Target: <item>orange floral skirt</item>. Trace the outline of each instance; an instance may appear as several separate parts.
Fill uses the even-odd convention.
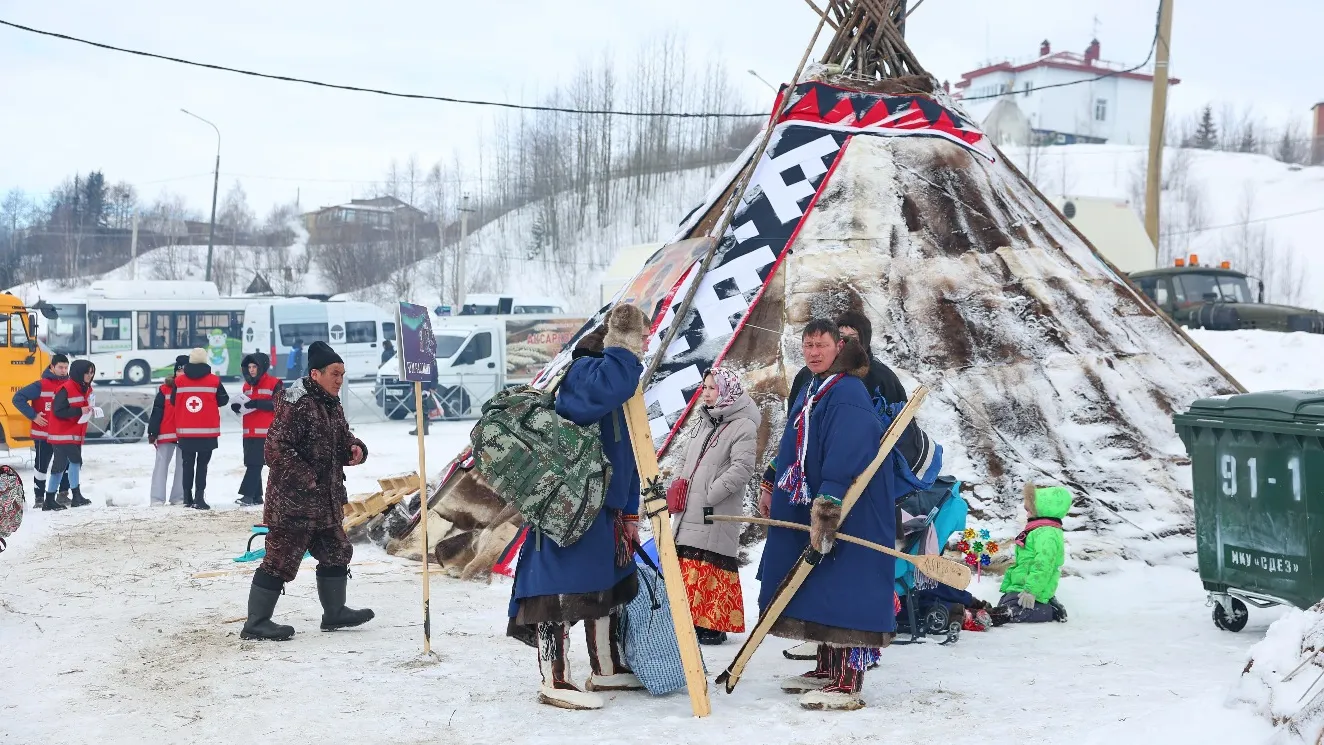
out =
[[[736,559],[685,546],[678,546],[681,574],[686,588],[694,624],[699,627],[717,631],[739,633],[744,631],[744,604]]]

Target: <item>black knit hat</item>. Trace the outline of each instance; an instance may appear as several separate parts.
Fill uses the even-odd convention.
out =
[[[309,370],[322,370],[332,364],[343,363],[343,359],[326,343],[322,341],[315,341],[307,349],[307,366]]]
[[[178,355],[175,360],[174,365],[175,369],[180,369],[189,364],[189,355]]]

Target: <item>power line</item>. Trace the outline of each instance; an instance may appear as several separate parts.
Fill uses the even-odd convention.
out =
[[[1161,237],[1189,235],[1211,231],[1241,227],[1245,225],[1267,222],[1315,213],[1324,212],[1324,206],[1295,212],[1260,218],[1244,220],[1239,222],[1181,231],[1164,232]]]
[[[106,50],[196,67],[266,79],[302,84],[325,88],[373,94],[391,97],[522,110],[583,115],[604,115],[630,117],[696,119],[733,118],[766,118],[768,113],[664,112],[645,112],[604,109],[577,109],[565,107],[538,105],[528,105],[401,92],[331,83],[280,75],[271,74],[184,59],[160,54],[120,47],[63,34],[34,28],[0,19],[0,25],[31,33],[86,45]]]
[[[1147,56],[1141,63],[1126,69],[1111,71],[1093,78],[1026,88],[981,96],[963,97],[957,100],[961,102],[983,100],[1023,94],[1038,91],[1089,83],[1123,74],[1134,72],[1146,66],[1152,58],[1156,49],[1159,37],[1158,11],[1156,11],[1155,32]],[[1168,0],[1160,0],[1159,5],[1161,10],[1162,3]]]

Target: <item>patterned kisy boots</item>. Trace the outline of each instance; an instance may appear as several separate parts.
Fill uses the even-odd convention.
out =
[[[801,696],[799,702],[802,708],[812,710],[852,711],[862,709],[865,705],[860,695],[864,670],[877,660],[877,651],[873,649],[828,647],[829,661],[833,675],[827,686],[819,690],[808,691]]]
[[[592,673],[585,686],[588,691],[618,691],[641,690],[646,688],[639,679],[624,663],[620,641],[619,614],[614,613],[605,618],[584,621]]]
[[[799,694],[820,690],[832,682],[833,674],[831,664],[831,649],[825,645],[818,645],[816,653],[816,668],[802,675],[784,679],[781,684],[781,690],[786,693]]]
[[[571,682],[567,650],[568,629],[564,623],[539,623],[537,627],[539,660],[542,682],[539,689],[539,702],[560,708],[576,710],[594,710],[603,708],[603,699],[598,694],[581,690]]]

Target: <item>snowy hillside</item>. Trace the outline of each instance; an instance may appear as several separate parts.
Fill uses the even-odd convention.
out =
[[[556,297],[566,301],[568,311],[591,312],[599,308],[599,280],[620,247],[664,240],[674,234],[676,224],[692,209],[698,205],[723,169],[698,168],[653,177],[656,182],[643,199],[616,198],[617,210],[603,223],[592,222],[555,249],[535,246],[540,224],[547,221],[548,204],[540,201],[512,211],[470,234],[467,252],[468,292],[495,292]],[[388,282],[351,293],[357,299],[383,304],[406,299],[429,306],[442,302],[440,284],[445,282],[449,298],[454,266],[440,268],[435,257],[423,260],[406,271],[413,276],[408,297],[397,297],[398,282]],[[562,199],[553,207],[562,224],[574,223],[573,205]],[[611,189],[626,190],[630,179],[622,178],[612,182]]]
[[[1261,229],[1272,254],[1276,249],[1295,263],[1302,291],[1299,301],[1309,307],[1324,308],[1324,260],[1319,251],[1324,230],[1324,168],[1287,165],[1264,155],[1190,149],[1166,148],[1162,225],[1166,251],[1172,255],[1198,254],[1205,263],[1236,259],[1246,243],[1260,240],[1256,234]],[[1116,145],[1074,145],[1043,148],[1006,148],[1005,153],[1047,196],[1104,197],[1129,200],[1133,205],[1143,205],[1146,152],[1140,148]],[[1271,302],[1275,299],[1272,278],[1266,278]]]

